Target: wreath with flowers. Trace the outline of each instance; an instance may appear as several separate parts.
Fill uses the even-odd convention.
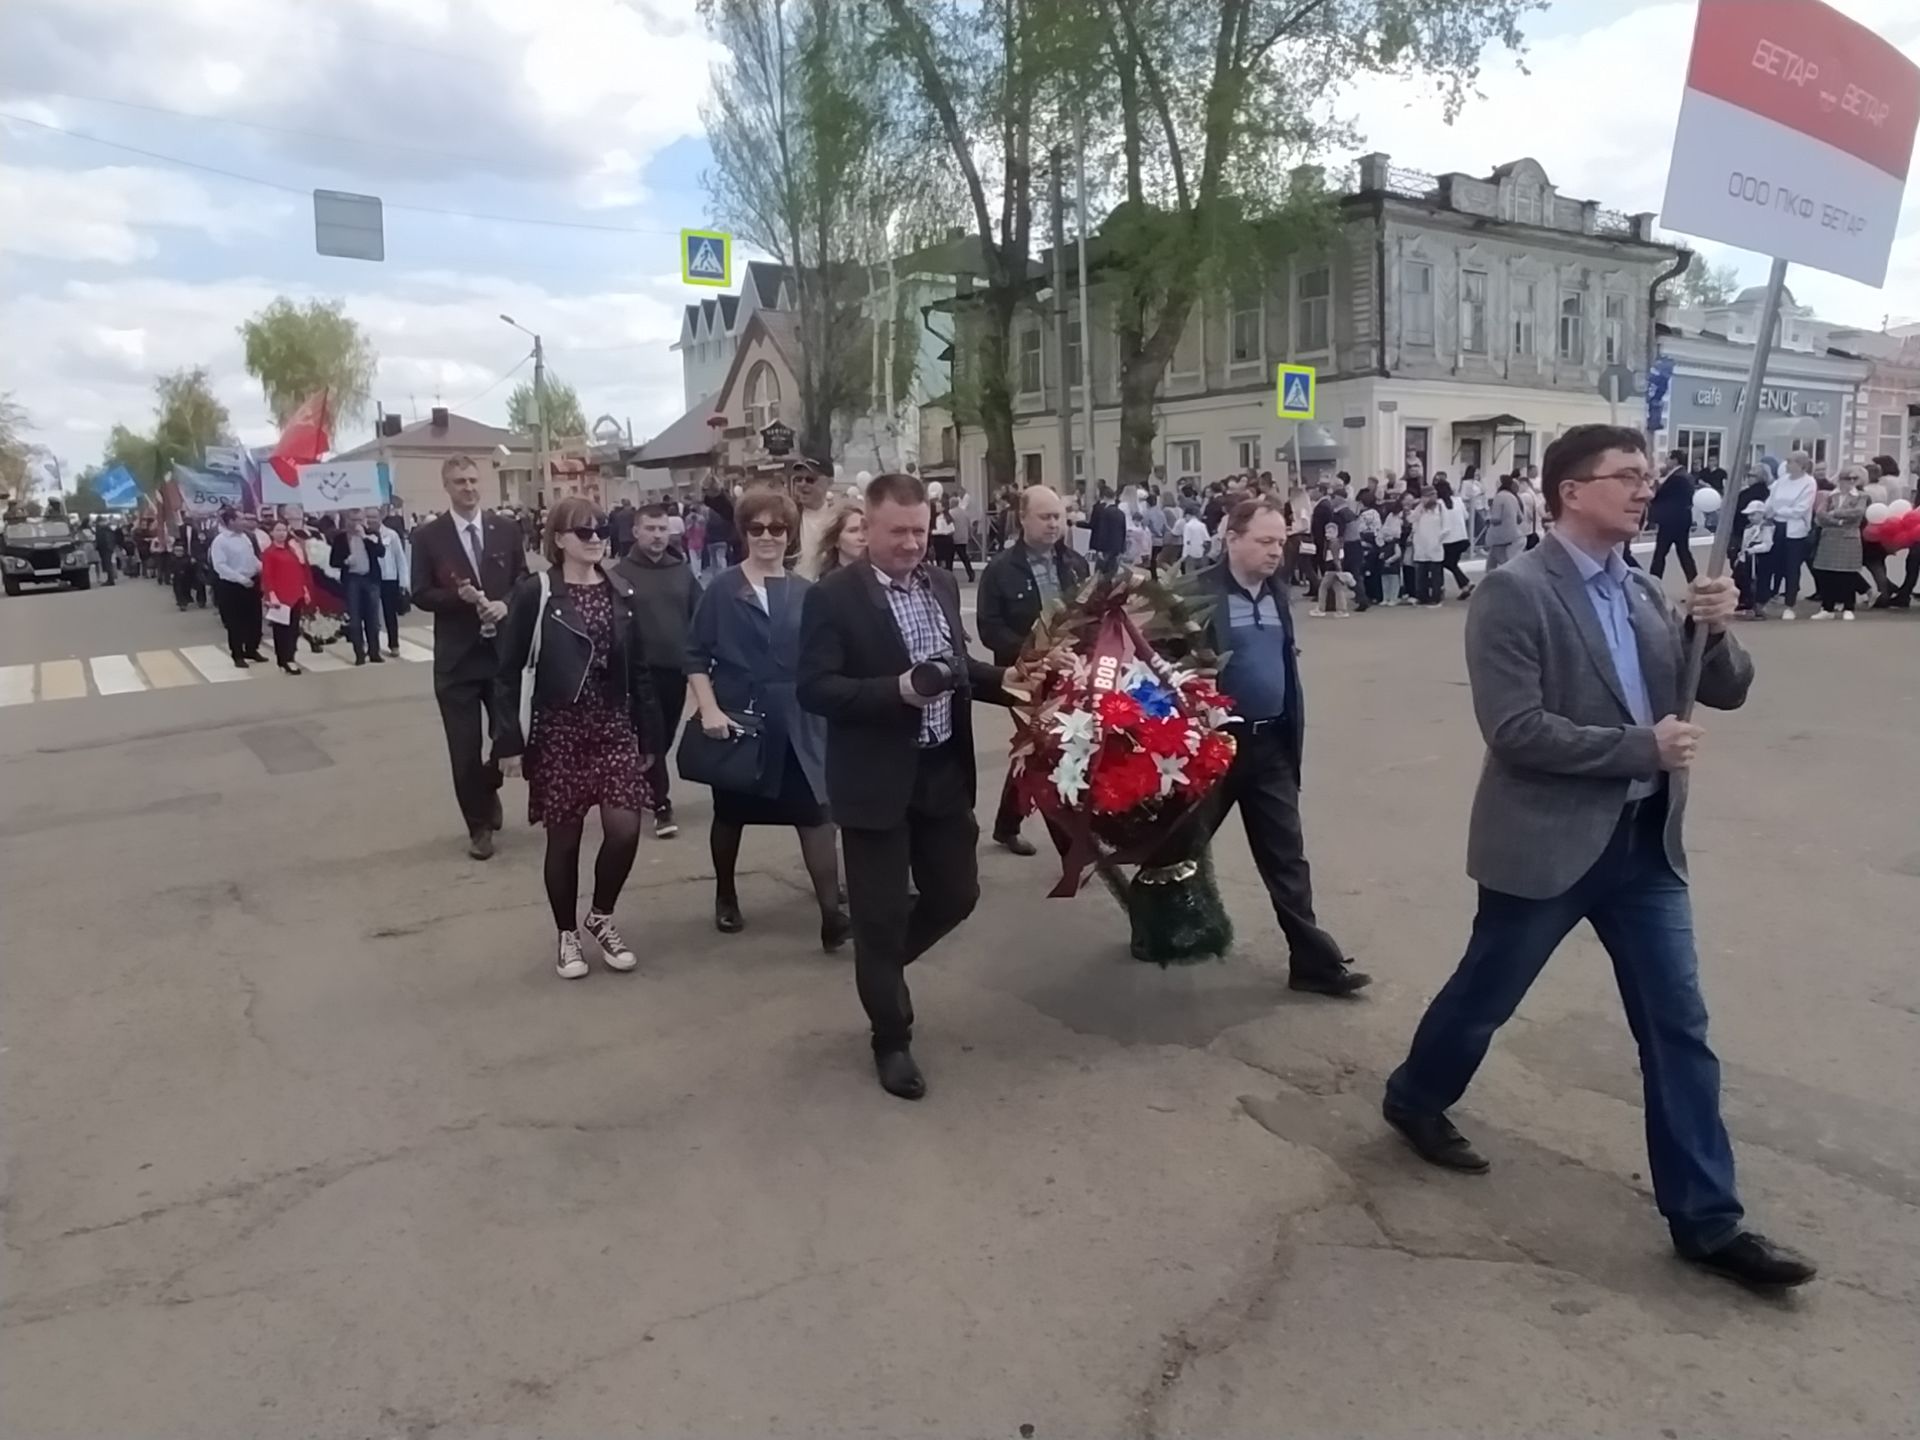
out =
[[[1204,616],[1189,600],[1133,571],[1092,578],[1080,592],[1042,614],[1015,669],[1012,687],[1029,698],[1016,707],[1011,763],[1017,810],[1042,815],[1062,857],[1062,876],[1050,894],[1070,898],[1093,870],[1130,912],[1135,956],[1165,965],[1218,956],[1231,944],[1231,932],[1213,884],[1202,809],[1231,766],[1235,751],[1232,705],[1214,683],[1218,660],[1206,646]]]

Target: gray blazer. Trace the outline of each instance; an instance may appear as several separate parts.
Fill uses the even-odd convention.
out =
[[[1516,544],[1522,540],[1522,508],[1518,495],[1505,490],[1498,490],[1492,496],[1490,504],[1490,518],[1485,540],[1487,546]]]
[[[1488,748],[1469,823],[1468,874],[1486,888],[1525,898],[1545,899],[1568,891],[1601,856],[1618,821],[1631,782],[1662,774],[1653,729],[1634,724],[1598,619],[1574,559],[1551,537],[1485,578],[1472,599],[1466,630],[1466,656],[1476,717]],[[1631,615],[1653,717],[1676,714],[1685,661],[1687,627],[1669,606],[1657,582],[1632,569],[1627,580]],[[1743,705],[1753,678],[1752,660],[1729,634],[1709,642],[1699,686],[1699,703],[1723,710]],[[1668,859],[1683,881],[1687,874],[1682,835],[1688,776],[1683,770],[1667,776],[1669,801],[1664,840]]]

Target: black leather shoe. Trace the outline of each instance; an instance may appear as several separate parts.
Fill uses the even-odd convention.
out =
[[[715,927],[720,933],[729,934],[738,933],[744,929],[744,920],[736,899],[720,899],[715,902]]]
[[[484,827],[474,827],[470,831],[469,856],[476,860],[488,860],[494,855],[494,844],[491,831]]]
[[[876,1071],[881,1087],[889,1093],[899,1098],[916,1101],[924,1098],[927,1089],[924,1077],[907,1048],[876,1052],[874,1058]]]
[[[1035,845],[1023,837],[1018,831],[1007,834],[993,836],[995,843],[1013,854],[1024,857],[1034,856],[1037,852]]]
[[[1757,1290],[1780,1290],[1799,1286],[1815,1278],[1817,1269],[1813,1262],[1789,1247],[1773,1242],[1755,1232],[1743,1231],[1717,1250],[1703,1256],[1682,1256],[1690,1263],[1704,1270]]]
[[[1337,970],[1325,973],[1290,974],[1288,983],[1291,990],[1317,994],[1338,998],[1352,998],[1371,983],[1371,975],[1352,969],[1349,962]]]
[[[1389,1104],[1383,1105],[1383,1117],[1423,1159],[1437,1166],[1465,1173],[1482,1174],[1490,1170],[1490,1163],[1478,1153],[1444,1114],[1424,1115]]]
[[[268,657],[257,649],[247,651],[245,658],[251,662],[256,663],[269,663]]]
[[[850,917],[842,910],[837,910],[830,915],[823,917],[820,934],[822,949],[828,953],[835,953],[843,947],[851,936],[852,928]]]
[[[487,823],[491,829],[497,832],[504,828],[504,813],[503,804],[497,791],[492,800]]]

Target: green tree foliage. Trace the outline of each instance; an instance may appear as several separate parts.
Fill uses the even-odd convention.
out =
[[[796,423],[800,452],[818,459],[832,458],[834,414],[859,403],[866,373],[860,304],[870,288],[870,267],[885,251],[894,188],[883,56],[866,7],[833,0],[701,0],[701,13],[726,52],[703,116],[716,165],[704,178],[717,218],[748,244],[775,257],[789,272],[799,333],[795,363],[800,414],[782,417]]]
[[[0,492],[17,496],[24,492],[32,445],[27,437],[31,418],[9,393],[0,393]]]
[[[586,420],[577,393],[572,386],[548,373],[544,380],[548,436],[550,441],[583,437],[587,432]],[[539,418],[532,381],[520,382],[510,394],[507,405],[508,425],[514,431],[531,435],[537,430]]]
[[[124,464],[144,493],[153,494],[170,475],[173,464],[197,466],[203,463],[206,446],[236,444],[226,406],[214,395],[206,367],[192,367],[165,374],[156,380],[154,428],[149,435],[116,423],[109,435],[103,465]]]
[[[1731,262],[1712,264],[1698,251],[1692,253],[1687,268],[1675,283],[1674,298],[1682,305],[1704,307],[1718,306],[1730,302],[1740,288],[1737,269]]]
[[[303,306],[282,295],[238,328],[244,344],[246,369],[259,383],[275,421],[283,425],[314,392],[327,390],[332,412],[339,421],[352,422],[366,413],[377,362],[376,352],[364,330],[345,313],[343,301],[308,300]]]
[[[1451,117],[1473,92],[1484,47],[1493,42],[1520,49],[1519,21],[1539,0],[1087,0],[1104,24],[1104,74],[1087,80],[1092,97],[1110,97],[1119,122],[1125,197],[1103,229],[1109,275],[1116,281],[1121,403],[1120,484],[1140,483],[1149,477],[1158,388],[1195,305],[1206,293],[1247,289],[1265,295],[1279,260],[1289,253],[1323,248],[1331,239],[1330,203],[1312,182],[1294,183],[1293,167],[1355,137],[1327,103],[1359,76],[1372,73],[1414,74],[1433,82]]]

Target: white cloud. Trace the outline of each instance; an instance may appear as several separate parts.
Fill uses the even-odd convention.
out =
[[[271,202],[237,210],[217,203],[203,184],[176,171],[120,165],[81,171],[35,166],[0,165],[0,211],[9,221],[0,231],[0,251],[69,262],[99,262],[124,266],[153,256],[158,246],[150,230],[170,229],[197,232],[221,244],[245,233],[261,232],[287,213],[286,206]]]
[[[1529,44],[1523,72],[1513,56],[1490,51],[1478,85],[1484,98],[1470,102],[1453,126],[1446,125],[1431,81],[1375,81],[1360,86],[1341,108],[1358,122],[1367,148],[1387,151],[1397,164],[1434,172],[1458,171],[1485,176],[1497,165],[1527,155],[1539,161],[1561,192],[1627,212],[1660,211],[1696,8],[1693,3],[1659,3],[1619,14],[1582,32],[1557,35]],[[1881,290],[1798,266],[1788,280],[1797,298],[1835,321],[1878,326],[1883,315],[1920,319],[1920,185],[1910,183],[1886,286]],[[1834,0],[1838,8],[1920,61],[1920,7],[1908,0]],[[1751,283],[1765,279],[1766,259],[1705,240],[1696,246],[1714,259],[1733,259]]]

